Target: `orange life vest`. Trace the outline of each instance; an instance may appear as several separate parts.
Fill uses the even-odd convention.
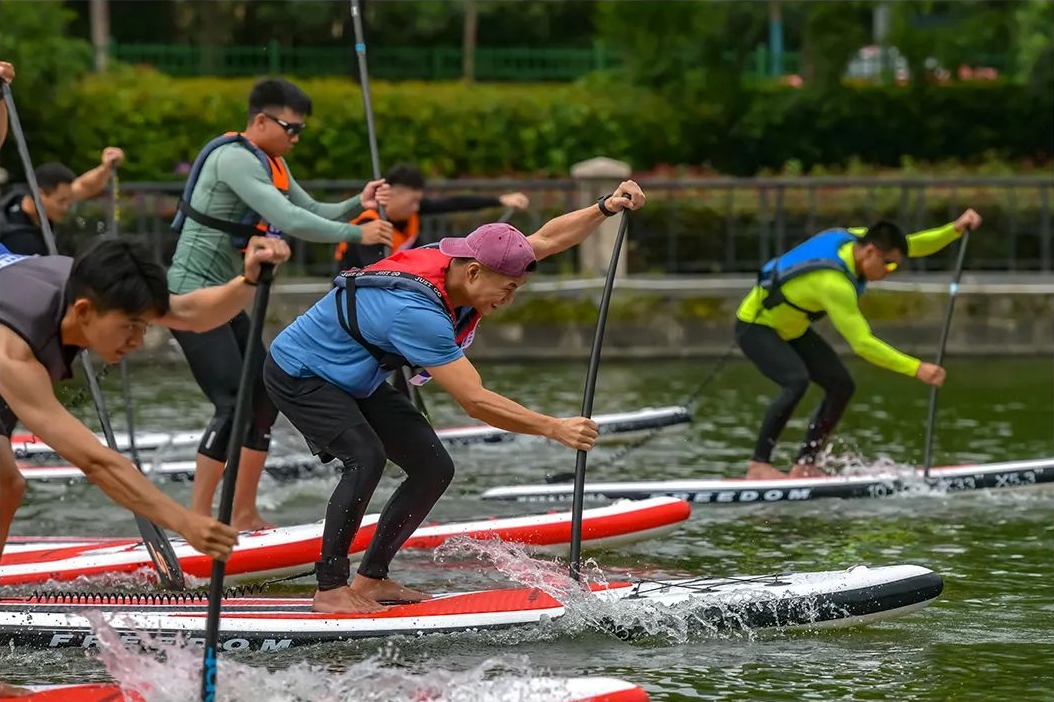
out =
[[[400,227],[394,227],[393,238],[392,251],[395,252],[412,249],[419,236],[420,218],[416,212]],[[358,225],[380,219],[379,213],[375,210],[370,209],[365,211],[351,221],[351,224]],[[349,247],[349,242],[341,242],[336,245],[333,259],[339,263],[345,260]]]

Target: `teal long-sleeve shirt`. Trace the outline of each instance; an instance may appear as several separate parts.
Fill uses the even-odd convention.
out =
[[[260,214],[263,220],[286,235],[314,242],[331,243],[361,240],[361,228],[348,222],[361,208],[358,195],[337,203],[320,203],[311,198],[290,174],[288,198],[276,188],[263,165],[253,153],[238,142],[219,146],[206,160],[191,196],[190,205],[204,214],[228,221],[240,221],[250,209]],[[180,295],[204,287],[224,284],[241,272],[243,254],[233,247],[229,234],[205,226],[188,218],[184,224],[168,275],[169,290]]]

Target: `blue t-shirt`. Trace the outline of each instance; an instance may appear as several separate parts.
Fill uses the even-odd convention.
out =
[[[384,382],[391,371],[382,370],[378,361],[340,326],[336,312],[336,290],[335,288],[280,333],[270,346],[270,353],[280,368],[294,377],[320,377],[361,399],[369,396]],[[366,340],[385,351],[399,354],[416,366],[429,367],[445,365],[463,357],[463,351],[455,341],[453,325],[447,313],[423,293],[407,290],[364,286],[356,288],[356,309],[360,332]]]

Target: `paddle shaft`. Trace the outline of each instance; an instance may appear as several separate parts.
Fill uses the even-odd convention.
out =
[[[962,234],[955,271],[953,275],[953,279],[949,286],[949,299],[943,323],[937,355],[935,362],[938,366],[942,365],[960,281],[963,271],[969,236],[969,229],[964,229]],[[924,477],[928,479],[932,465],[932,450],[937,410],[938,386],[932,385],[930,391],[924,450]]]
[[[123,357],[119,364],[120,380],[124,402],[126,429],[129,439],[129,447],[132,460],[140,472],[144,472],[136,443],[134,420],[134,408],[131,391],[127,359]],[[118,201],[119,183],[116,164],[114,164],[111,174],[109,192],[109,218],[108,235],[114,239],[119,238],[119,222],[120,218]]]
[[[262,332],[273,274],[273,266],[265,263],[261,268],[250,321],[250,326],[237,397],[232,432],[229,442],[220,500],[218,519],[225,524],[231,524],[235,487],[239,469],[241,449],[248,434],[248,426],[252,409],[252,394],[257,374],[261,372],[263,362],[262,351]],[[216,695],[216,660],[219,632],[219,623],[225,573],[225,561],[213,560],[209,593],[201,694],[202,702],[213,702]]]
[[[600,358],[609,307],[619,258],[628,227],[629,211],[624,209],[613,249],[600,302],[597,325],[591,349],[582,405],[582,417],[591,418],[599,368]],[[585,474],[588,452],[583,450],[578,450],[576,456],[575,477],[573,497],[569,573],[573,580],[580,581],[582,527],[584,504]]]
[[[378,181],[381,177],[379,155],[369,82],[369,75],[363,26],[359,4],[359,0],[350,0],[350,10],[353,22],[356,52],[366,120],[373,178]],[[422,415],[429,417],[427,408],[417,387],[410,382],[411,374],[408,368],[400,367],[401,383],[396,384],[407,396]],[[381,220],[386,220],[386,213],[383,206],[378,202],[378,214]],[[388,247],[383,247],[384,258],[392,253]]]
[[[40,191],[10,86],[0,81],[4,102],[6,106],[11,130],[14,135],[43,236],[50,255],[58,255],[57,247],[47,214],[40,195]],[[155,567],[161,585],[167,589],[186,590],[185,583],[179,562],[164,531],[144,517],[135,513],[136,522]],[[79,354],[107,444],[114,451],[118,450],[107,410],[100,391],[91,360],[86,350]]]

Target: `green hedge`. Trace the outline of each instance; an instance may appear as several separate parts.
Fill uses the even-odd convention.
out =
[[[806,168],[854,163],[896,166],[906,157],[918,161],[991,158],[1048,160],[1054,152],[1054,85],[1039,93],[1006,83],[972,83],[917,87],[844,87],[832,93],[769,86],[754,88],[739,115],[707,105],[677,106],[642,88],[621,87],[580,85],[464,85],[456,83],[377,83],[372,86],[382,165],[409,159],[444,177],[522,174],[565,176],[574,162],[600,154],[626,160],[640,171],[664,164],[708,165],[722,172],[749,175],[796,161]],[[212,135],[243,126],[245,101],[252,79],[173,79],[142,68],[113,75],[89,77],[50,105],[33,104],[20,95],[35,160],[63,160],[78,168],[89,166],[104,143],[120,144],[130,153],[123,177],[139,180],[177,180],[176,165],[190,160]],[[357,178],[370,174],[370,163],[360,89],[349,80],[326,79],[301,82],[315,102],[315,114],[291,160],[300,179]]]
[[[572,163],[596,155],[614,155],[642,165],[652,159],[675,160],[678,151],[676,134],[668,129],[678,121],[675,109],[644,91],[598,94],[578,86],[466,86],[452,83],[377,83],[371,85],[382,165],[411,160],[443,176],[512,174],[566,175]],[[245,126],[245,101],[253,81],[248,79],[173,79],[158,74],[142,72],[120,78],[89,78],[46,115],[51,122],[64,113],[73,117],[59,129],[37,132],[32,147],[40,160],[71,154],[95,153],[103,143],[121,144],[130,153],[123,177],[140,180],[172,180],[177,163],[193,160],[199,148],[215,134]],[[350,80],[323,79],[298,82],[312,97],[315,106],[308,129],[289,160],[298,179],[361,178],[370,175],[370,159],[361,93]]]

